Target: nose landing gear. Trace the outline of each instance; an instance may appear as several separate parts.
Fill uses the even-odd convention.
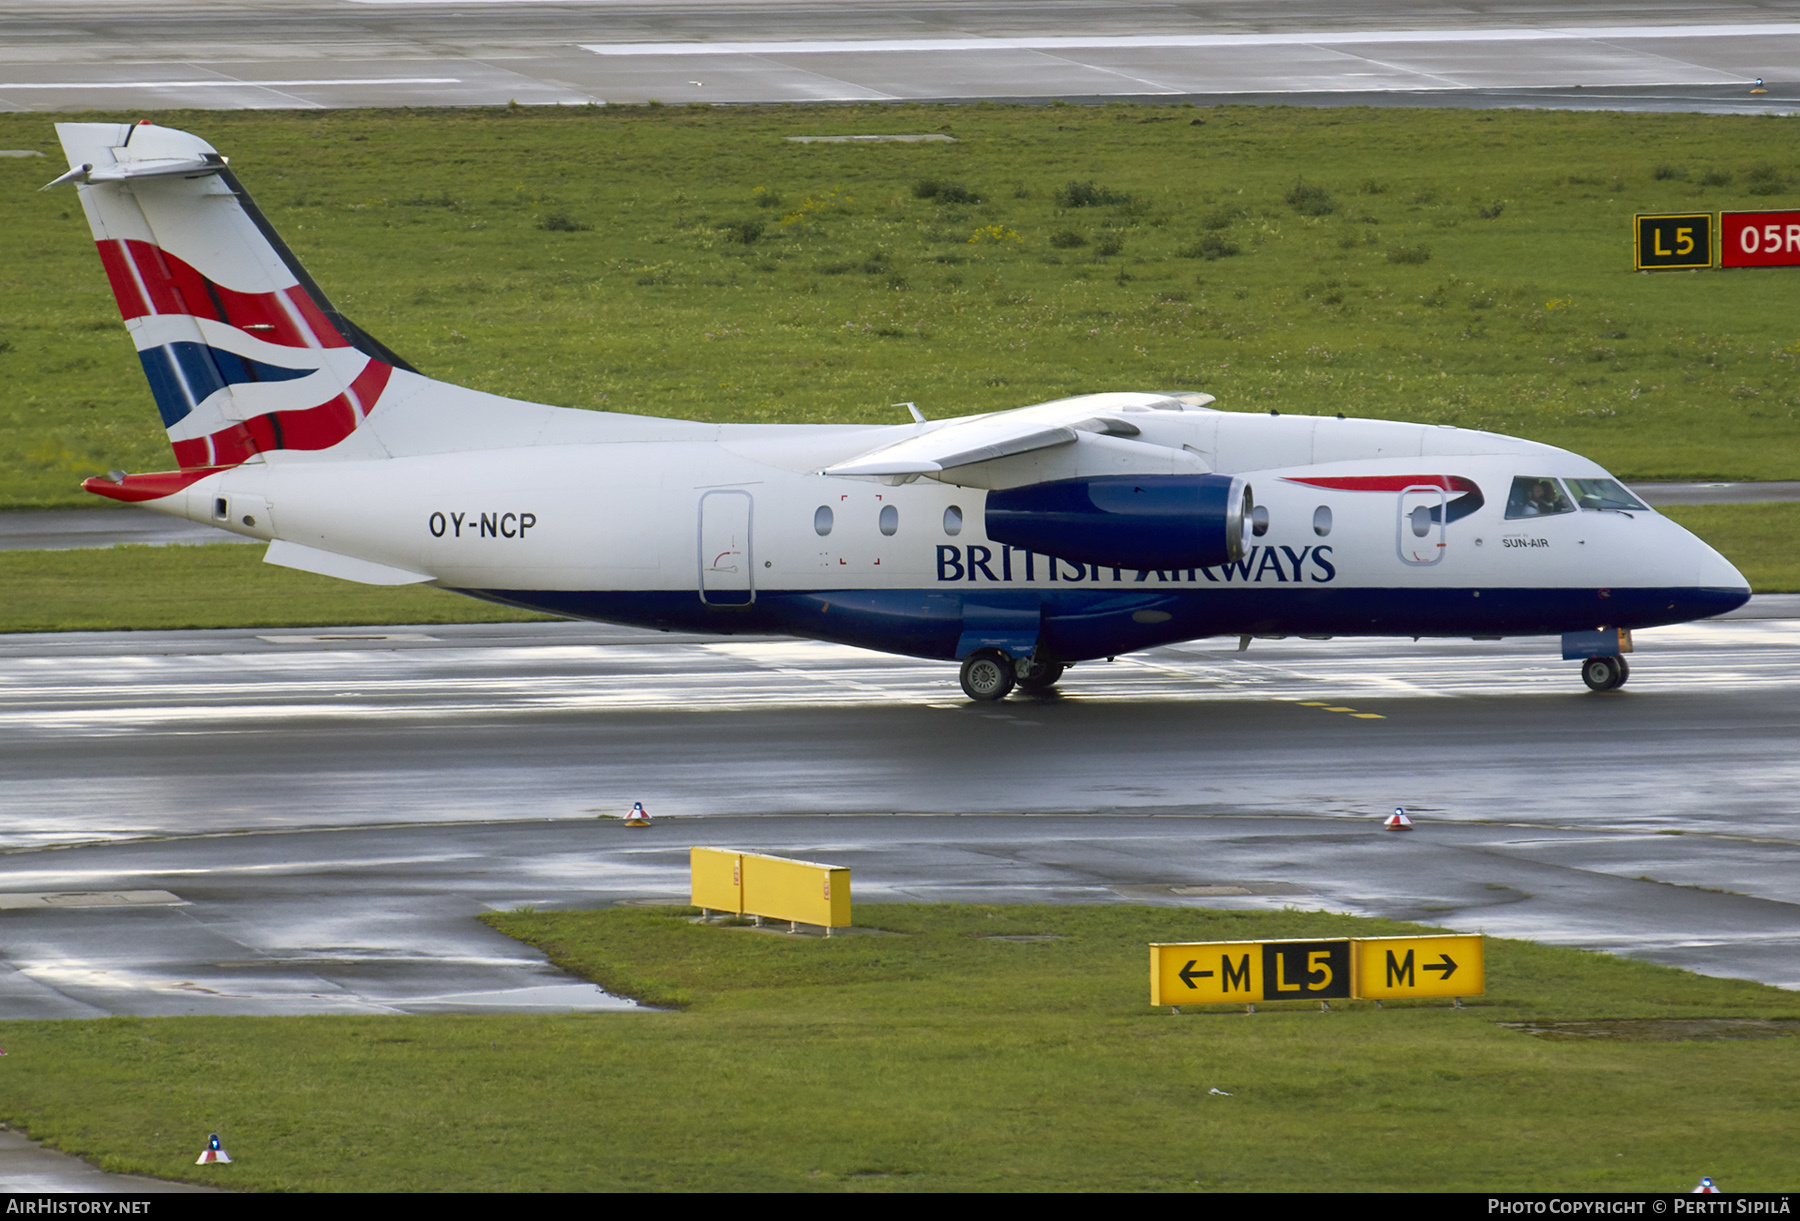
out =
[[[1584,661],[1581,668],[1581,675],[1585,683],[1592,691],[1599,692],[1611,691],[1623,686],[1629,676],[1629,668],[1624,658],[1619,656],[1595,656]]]

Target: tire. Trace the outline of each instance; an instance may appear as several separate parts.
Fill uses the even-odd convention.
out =
[[[975,652],[963,661],[960,673],[961,686],[968,698],[977,702],[994,702],[1004,699],[1011,691],[1015,682],[1014,669],[1011,659],[997,649],[983,649]]]
[[[1582,664],[1581,674],[1584,682],[1593,692],[1604,692],[1614,690],[1623,685],[1630,671],[1622,657],[1591,657]]]
[[[1024,691],[1036,693],[1050,690],[1062,677],[1066,668],[1064,663],[1052,661],[1033,661],[1029,666],[1025,674],[1016,678],[1017,686]]]

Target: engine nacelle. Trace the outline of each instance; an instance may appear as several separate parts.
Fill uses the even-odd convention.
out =
[[[1143,570],[1208,567],[1242,559],[1244,522],[1253,507],[1252,489],[1240,478],[1217,474],[1086,477],[1035,484],[989,493],[986,504],[985,531],[992,541],[1077,562]]]

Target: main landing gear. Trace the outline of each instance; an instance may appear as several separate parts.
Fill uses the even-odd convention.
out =
[[[1041,661],[1033,659],[1027,661],[1023,672],[1018,672],[1018,667],[1015,662],[1015,669],[1017,684],[1021,689],[1031,693],[1043,693],[1053,688],[1063,675],[1066,667],[1063,662]]]
[[[977,702],[995,702],[1003,699],[1016,687],[1033,694],[1047,692],[1060,680],[1066,668],[1064,663],[1031,658],[1014,659],[999,649],[978,649],[963,661],[960,673],[961,686],[968,698]]]
[[[998,649],[982,649],[970,654],[962,663],[960,677],[962,689],[971,700],[979,702],[994,702],[1004,699],[1012,690],[1016,680],[1012,660]]]
[[[1619,656],[1595,656],[1584,661],[1581,668],[1581,675],[1586,685],[1595,692],[1611,691],[1623,686],[1629,677],[1629,668],[1624,658]]]

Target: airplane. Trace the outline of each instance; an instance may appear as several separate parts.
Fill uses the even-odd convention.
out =
[[[145,122],[58,124],[71,169],[44,189],[74,182],[170,439],[178,470],[88,478],[86,491],[267,541],[267,562],[371,585],[430,585],[513,607],[663,630],[785,634],[960,664],[961,689],[974,702],[1049,691],[1074,664],[1195,638],[1453,637],[1556,636],[1592,691],[1613,691],[1626,682],[1632,630],[1719,615],[1748,601],[1748,581],[1714,549],[1649,507],[1596,463],[1550,445],[1449,425],[1214,409],[1212,395],[1184,391],[1091,393],[993,413],[930,421],[911,404],[909,423],[858,426],[717,424],[526,403],[427,378],[337,310],[258,209],[225,158],[198,136]]]

